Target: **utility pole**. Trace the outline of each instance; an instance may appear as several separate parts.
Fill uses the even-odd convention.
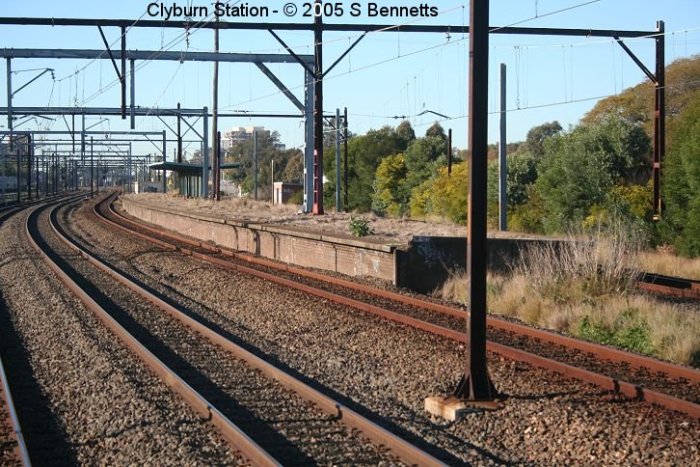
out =
[[[344,207],[346,211],[349,204],[348,185],[348,172],[349,174],[348,165],[348,121],[347,106],[344,109],[344,134],[343,138],[344,146]]]
[[[21,185],[21,153],[20,146],[21,145],[17,144],[15,149],[16,153],[17,165],[17,173],[16,177],[17,181],[17,191],[16,189],[17,197],[17,203],[21,202],[20,201]]]
[[[314,0],[314,52],[315,58],[314,107],[314,153],[313,176],[313,215],[324,215],[323,198],[323,89],[322,38],[323,30],[322,21],[323,5],[322,0]]]
[[[30,132],[27,136],[27,188],[28,200],[31,201],[32,199],[32,170],[33,148],[33,140],[32,135]]]
[[[219,64],[218,60],[214,60],[213,87],[212,123],[212,138],[216,146],[213,156],[213,170],[212,179],[214,191],[214,199],[219,202],[220,198],[220,186],[219,182],[220,174],[219,146],[218,129],[218,82]],[[214,52],[218,54],[219,50],[219,27],[214,28]],[[218,15],[216,19],[217,26],[218,26]]]
[[[202,140],[202,188],[201,195],[203,199],[208,198],[209,190],[208,191],[209,175],[209,158],[208,125],[208,109],[205,105],[202,112],[203,125]]]
[[[655,108],[654,119],[653,180],[653,195],[654,213],[653,218],[656,222],[661,218],[662,212],[662,205],[660,193],[661,169],[661,165],[665,155],[665,117],[666,113],[665,98],[666,83],[665,76],[665,26],[663,21],[657,21],[657,29],[659,33],[655,38],[656,64]]]
[[[448,175],[451,175],[452,169],[452,158],[453,160],[452,153],[452,128],[448,129],[447,145],[447,149],[448,171]]]
[[[274,159],[272,159],[271,162],[271,192],[272,202],[273,206],[275,204],[274,195]]]
[[[162,143],[163,165],[162,177],[163,189],[163,193],[166,193],[167,189],[167,175],[165,167],[167,156],[166,146],[167,142],[166,137],[166,132],[167,131],[163,130],[162,135]]]
[[[181,115],[180,113],[181,105],[179,101],[177,104],[177,112],[178,110],[177,117],[177,162],[182,163],[182,146],[181,123]]]
[[[9,142],[9,151],[13,151],[13,126],[12,103],[12,71],[11,60],[12,60],[9,56],[6,60],[6,68],[7,76],[6,80],[7,92],[7,116],[8,120]]]
[[[258,161],[257,138],[257,130],[253,129],[253,160],[254,158],[253,165],[254,165],[253,169],[254,191],[254,199],[257,200],[258,198]]]
[[[90,186],[91,198],[94,197],[94,139],[92,136],[90,139],[90,151],[91,155],[90,168]]]
[[[470,5],[470,27],[469,98],[468,113],[471,117],[469,124],[470,171],[468,225],[467,268],[469,283],[470,312],[468,321],[469,351],[465,372],[455,392],[456,397],[469,401],[493,401],[496,392],[488,374],[486,356],[486,308],[487,304],[486,287],[487,247],[487,179],[488,113],[488,63],[489,41],[489,0],[471,0]]]
[[[208,198],[209,192],[208,186],[209,180],[209,147],[208,136],[208,108],[205,106],[202,111],[203,130],[202,135],[202,148],[201,152],[202,158],[202,180],[201,195],[203,199]]]
[[[336,178],[336,187],[335,200],[336,212],[341,212],[342,208],[341,197],[341,179],[340,156],[340,111],[337,107],[335,118],[335,156]]]
[[[503,231],[507,231],[507,165],[506,116],[506,64],[502,63],[500,69],[500,133],[499,156],[499,230]]]
[[[7,205],[6,204],[5,187],[6,183],[5,174],[5,167],[7,160],[7,153],[3,152],[2,153],[2,162],[1,171],[0,173],[2,177],[2,184],[0,188],[1,188],[2,192],[2,198],[3,206]]]

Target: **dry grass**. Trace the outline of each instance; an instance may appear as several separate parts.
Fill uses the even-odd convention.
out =
[[[592,237],[569,242],[558,250],[552,245],[537,246],[522,253],[520,260],[511,273],[500,275],[490,274],[487,279],[489,312],[517,318],[531,324],[565,333],[585,339],[608,344],[683,364],[700,366],[700,307],[663,302],[637,291],[634,282],[634,262],[639,252],[636,242],[623,233],[607,237],[598,232]],[[449,279],[437,295],[463,303],[468,303],[468,279],[463,275]]]
[[[687,279],[700,280],[700,258],[691,259],[680,257],[669,253],[655,252],[641,252],[637,257],[635,263],[641,271],[672,276],[682,277]]]

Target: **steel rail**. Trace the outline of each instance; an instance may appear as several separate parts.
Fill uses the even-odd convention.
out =
[[[98,319],[150,368],[156,375],[187,402],[199,415],[213,424],[234,449],[241,451],[254,465],[265,466],[275,466],[282,465],[268,454],[202,396],[192,388],[152,353],[123,327],[64,271],[51,258],[48,253],[39,246],[31,227],[32,218],[37,215],[38,208],[34,208],[28,217],[25,226],[25,233],[32,246],[64,285],[68,287]],[[61,236],[52,225],[54,232]],[[51,213],[57,208],[53,207]]]
[[[25,467],[31,467],[31,462],[24,437],[16,410],[14,404],[6,373],[1,358],[0,359],[0,380],[3,384],[1,389],[6,407],[9,413],[14,435],[17,445],[14,449],[15,456],[18,458]]]
[[[383,318],[451,339],[463,343],[467,343],[467,335],[453,330],[398,313],[383,309],[377,306],[322,290],[268,273],[236,264],[205,254],[172,245],[166,242],[132,230],[104,217],[94,205],[93,209],[98,219],[121,230],[160,245],[167,244],[168,248],[228,269],[248,274],[276,283],[328,300],[379,316]],[[510,359],[528,363],[570,377],[594,384],[604,389],[613,391],[635,399],[685,413],[694,418],[700,418],[700,405],[628,382],[563,363],[544,357],[488,341],[487,349]],[[179,241],[195,246],[216,250],[218,248],[188,239],[184,240],[156,229],[146,228],[162,237],[175,237]],[[584,342],[551,333],[556,337],[562,338],[561,342],[573,341],[579,347],[587,348]],[[445,307],[449,314],[460,313],[455,316],[464,316],[466,312]],[[99,204],[111,206],[110,197]],[[120,216],[139,228],[143,226]],[[665,362],[649,359],[656,364],[665,364]],[[596,345],[606,351],[615,350]],[[683,370],[693,370],[672,364]],[[412,298],[409,302],[420,301]],[[630,354],[635,357],[646,358]]]
[[[268,377],[277,381],[285,387],[295,392],[302,398],[315,404],[325,412],[339,418],[344,424],[361,432],[373,442],[386,447],[395,455],[410,465],[433,466],[444,466],[445,464],[391,432],[371,421],[348,407],[304,383],[298,379],[250,352],[166,302],[156,295],[146,290],[102,260],[91,254],[77,243],[60,232],[53,221],[50,226],[63,242],[77,252],[91,264],[109,275],[134,292],[152,303],[182,323],[245,362],[252,367],[259,370]],[[153,239],[159,246],[163,243]]]
[[[638,285],[640,289],[646,290],[651,292],[668,296],[690,299],[700,300],[700,281],[669,276],[653,273],[644,273]]]
[[[468,318],[468,311],[461,309],[385,290],[378,289],[351,281],[318,273],[246,254],[241,254],[237,252],[188,238],[134,221],[115,211],[110,204],[110,214],[129,224],[153,233],[162,238],[171,238],[172,240],[255,264],[302,276],[377,297],[394,301],[425,310],[462,319]],[[488,326],[501,331],[513,333],[552,344],[595,355],[599,359],[626,363],[635,368],[665,373],[671,378],[685,379],[694,383],[700,383],[700,371],[692,368],[621,350],[517,323],[489,315],[487,319]],[[160,246],[171,249],[181,249],[160,239]],[[139,234],[132,230],[124,228],[126,232]],[[152,241],[149,236],[142,237]],[[102,215],[97,216],[101,219],[105,219]],[[182,250],[186,254],[192,254]]]

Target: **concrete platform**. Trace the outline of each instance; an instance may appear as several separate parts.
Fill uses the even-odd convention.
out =
[[[124,210],[133,217],[160,226],[177,233],[239,251],[246,252],[292,265],[331,271],[354,277],[366,277],[378,279],[422,293],[428,293],[440,286],[455,271],[464,270],[466,263],[466,237],[413,236],[407,244],[387,243],[373,238],[360,238],[338,233],[331,234],[302,227],[277,223],[251,222],[161,207],[128,197],[121,197],[121,202]],[[493,270],[507,270],[512,262],[519,257],[520,250],[529,244],[539,242],[560,242],[560,240],[546,240],[511,238],[488,238],[488,265]]]
[[[321,269],[336,272],[350,276],[362,276],[375,278],[397,284],[396,254],[397,246],[348,236],[332,235],[301,229],[297,227],[274,224],[249,223],[179,212],[155,207],[127,198],[121,198],[122,206],[127,213],[139,219],[197,239],[214,243],[221,246],[294,265]]]

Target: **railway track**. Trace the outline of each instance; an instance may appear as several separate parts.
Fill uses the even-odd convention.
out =
[[[267,465],[297,463],[301,460],[318,463],[335,463],[351,459],[358,463],[441,465],[439,461],[385,429],[248,351],[190,316],[185,310],[90,254],[69,238],[59,223],[55,207],[49,211],[39,209],[29,218],[27,229],[38,249],[42,251],[53,270],[108,327],[195,408],[203,416],[209,418],[224,436],[254,464]],[[80,253],[80,259],[54,253],[58,241]],[[42,231],[39,215],[49,219],[53,231]],[[245,382],[238,388],[231,380]]]
[[[488,321],[489,329],[489,350],[513,360],[524,362],[598,385],[606,390],[700,418],[700,371],[596,344],[586,342],[490,316]],[[97,217],[109,225],[137,235],[166,249],[199,258],[222,267],[247,273],[333,301],[432,333],[465,343],[464,322],[468,311],[439,303],[378,289],[353,282],[222,249],[206,243],[181,237],[131,220],[114,211],[111,207],[112,198],[94,206]]]
[[[685,299],[700,300],[700,281],[669,276],[653,273],[643,273],[639,281],[639,288],[650,292],[666,296]]]
[[[24,437],[14,403],[2,359],[0,357],[0,440],[7,440],[0,447],[0,464],[8,466],[15,465],[22,465],[26,467],[30,467],[31,463]]]

